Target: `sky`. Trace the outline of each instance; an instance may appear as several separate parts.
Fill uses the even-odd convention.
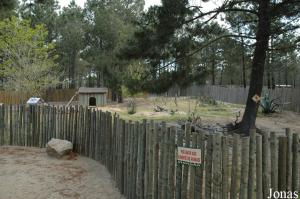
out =
[[[155,5],[160,4],[160,0],[145,0],[145,9],[146,9],[152,5]],[[61,7],[65,7],[69,5],[67,4],[69,4],[71,0],[58,0],[60,4]],[[85,2],[87,1],[85,0],[75,0],[76,4],[82,7],[83,7]]]

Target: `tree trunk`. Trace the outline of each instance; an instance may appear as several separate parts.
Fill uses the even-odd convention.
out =
[[[288,66],[287,61],[288,63],[287,56],[286,54],[285,68],[285,84],[287,87],[288,83]]]
[[[212,80],[212,85],[215,85],[215,59],[213,55],[212,66],[211,65],[212,69],[211,67]]]
[[[117,91],[118,95],[118,103],[123,103],[123,96],[121,87],[120,88],[119,87]]]
[[[264,68],[266,57],[266,52],[268,47],[268,43],[270,34],[270,23],[271,25],[270,16],[270,0],[259,0],[258,19],[258,27],[256,35],[256,42],[253,59],[252,64],[252,68],[249,89],[248,96],[246,104],[245,112],[242,119],[241,123],[238,125],[242,133],[249,135],[250,129],[255,128],[255,125],[259,103],[254,102],[251,98],[255,95],[261,96],[263,85]]]
[[[271,68],[271,58],[270,51],[267,55],[266,67],[267,77],[267,85],[268,89],[271,89],[271,72],[270,74],[271,70],[270,72]]]
[[[74,87],[75,89],[75,74],[76,62],[77,52],[78,51],[74,50],[73,49],[71,59],[71,63],[69,73],[70,73],[69,76],[70,80],[69,78],[70,83],[69,87],[73,89]]]
[[[245,60],[245,54],[244,50],[245,52],[244,45],[244,40],[242,36],[242,45],[241,43],[242,47],[242,61],[243,75],[243,86],[245,89],[247,85],[246,84],[246,75]]]
[[[98,71],[97,74],[96,85],[97,87],[101,87],[102,86],[101,82],[102,78],[102,75],[101,74],[103,73]]]
[[[274,73],[272,71],[272,79],[271,77],[272,83],[272,89],[274,90],[276,86],[275,87],[275,82]]]
[[[220,77],[220,81],[219,85],[223,85],[223,77],[224,65],[222,64],[221,72]]]

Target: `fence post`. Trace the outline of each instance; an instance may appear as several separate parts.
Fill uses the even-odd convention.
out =
[[[166,127],[166,123],[164,122],[162,122],[162,131],[161,138],[162,142],[160,150],[161,150],[161,161],[160,159],[161,165],[160,169],[161,181],[161,199],[167,199],[168,181],[168,142],[170,131],[170,129]]]
[[[212,181],[212,163],[213,145],[213,135],[209,134],[208,136],[206,152],[206,156],[205,160],[206,164],[205,171],[205,199],[211,199],[212,197],[211,189]]]
[[[262,137],[259,135],[257,135],[256,138],[256,199],[263,199],[262,182],[262,148]]]
[[[5,123],[4,116],[4,105],[0,105],[0,144],[1,146],[4,145],[4,127]]]
[[[241,165],[241,177],[240,194],[240,199],[247,199],[248,182],[249,168],[249,137],[243,137],[242,140],[242,148]]]
[[[293,143],[293,135],[289,128],[286,128],[287,144],[287,161],[286,159],[287,165],[287,187],[286,187],[288,191],[291,191],[292,189],[292,175],[293,177],[292,168],[293,159],[292,161],[293,155],[293,151],[292,147]]]
[[[140,125],[140,130],[138,144],[139,145],[138,150],[138,164],[137,173],[138,171],[137,178],[137,198],[144,198],[144,181],[145,163],[145,137],[146,125],[147,121],[143,119],[143,123],[144,124]]]
[[[213,163],[213,185],[212,198],[215,199],[220,199],[222,196],[222,163],[221,140],[221,135],[219,134],[215,134],[213,137],[213,159],[212,157]]]
[[[234,134],[233,140],[233,144],[232,161],[231,178],[230,198],[231,199],[237,199],[238,185],[238,175],[239,157],[240,143],[240,139],[238,134]]]
[[[176,130],[175,126],[172,126],[171,129],[169,140],[170,143],[169,148],[169,156],[168,154],[169,160],[169,167],[168,192],[168,198],[173,199],[174,199],[175,195],[175,168],[177,156],[175,154],[176,148],[175,144]]]
[[[292,191],[298,191],[300,189],[299,184],[299,134],[295,133],[294,135],[293,133],[293,166],[292,187]]]
[[[188,193],[188,179],[189,169],[189,165],[183,165],[183,169],[182,184],[182,188],[181,197],[182,199],[189,198]],[[186,123],[185,128],[185,147],[189,148],[190,146],[191,131],[191,127],[190,123]]]
[[[120,172],[120,189],[122,194],[126,193],[125,192],[125,188],[124,190],[125,184],[124,186],[125,178],[124,180],[125,175],[124,170],[125,172],[125,157],[124,159],[125,153],[125,140],[126,136],[125,131],[125,121],[123,120],[121,120],[120,125],[120,137],[120,152],[119,156],[120,166],[119,164]],[[139,128],[139,125],[137,125],[137,128]]]
[[[263,144],[262,148],[263,152],[262,154],[263,160],[262,159],[263,169],[263,198],[267,198],[269,193],[270,185],[270,151],[269,138],[269,134],[268,132],[264,132],[263,135],[263,139],[262,137]]]
[[[274,190],[278,190],[278,142],[277,137],[275,132],[271,132],[270,135],[270,143],[271,161],[271,186]]]
[[[154,198],[158,198],[158,191],[159,189],[158,184],[159,166],[159,135],[158,137],[159,130],[158,123],[155,123],[153,135],[153,140],[154,158],[153,156],[154,162],[153,166],[154,168],[153,188],[153,196]]]
[[[229,174],[229,163],[228,146],[228,140],[226,136],[222,136],[222,199],[227,199],[228,197],[228,192]]]
[[[256,156],[256,129],[252,129],[251,128],[250,133],[249,158],[249,166],[248,183],[248,199],[252,199],[254,198],[255,180]]]
[[[145,193],[144,197],[145,199],[150,198],[151,194],[151,184],[150,167],[150,163],[151,159],[150,154],[151,134],[150,125],[148,122],[146,125],[146,134],[145,157],[145,182],[144,187]]]
[[[279,186],[278,184],[279,191],[286,191],[287,187],[287,140],[288,142],[287,137],[279,137],[279,165],[278,174],[278,178]]]
[[[182,164],[181,164],[176,161],[176,199],[181,199],[181,188],[182,184],[181,186],[182,180]],[[180,129],[178,132],[177,130],[177,148],[179,145],[179,147],[183,146],[183,133]]]

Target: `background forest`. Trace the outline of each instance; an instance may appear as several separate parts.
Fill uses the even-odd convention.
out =
[[[183,88],[195,83],[200,84],[223,85],[236,85],[246,87],[250,81],[251,64],[256,41],[255,36],[258,19],[254,11],[257,5],[253,3],[241,3],[232,1],[232,7],[228,3],[226,10],[218,7],[214,10],[204,13],[206,2],[198,2],[194,5],[188,1],[171,1],[165,0],[159,5],[144,9],[145,0],[88,0],[83,9],[73,1],[66,7],[61,8],[56,0],[2,0],[0,4],[1,15],[0,36],[0,71],[1,88],[12,90],[24,90],[36,93],[44,92],[48,87],[65,88],[76,88],[80,86],[105,86],[110,88],[120,97],[125,90],[132,94],[142,91],[161,93],[167,91],[174,83]],[[300,87],[299,40],[299,19],[297,15],[285,16],[281,17],[279,12],[278,16],[272,19],[271,24],[272,31],[267,51],[263,84],[269,88],[273,88],[277,85],[288,85],[292,87]],[[227,13],[229,7],[233,11]]]

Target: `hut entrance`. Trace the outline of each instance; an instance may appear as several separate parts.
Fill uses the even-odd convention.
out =
[[[90,97],[89,100],[89,106],[96,106],[96,98],[94,97]]]

